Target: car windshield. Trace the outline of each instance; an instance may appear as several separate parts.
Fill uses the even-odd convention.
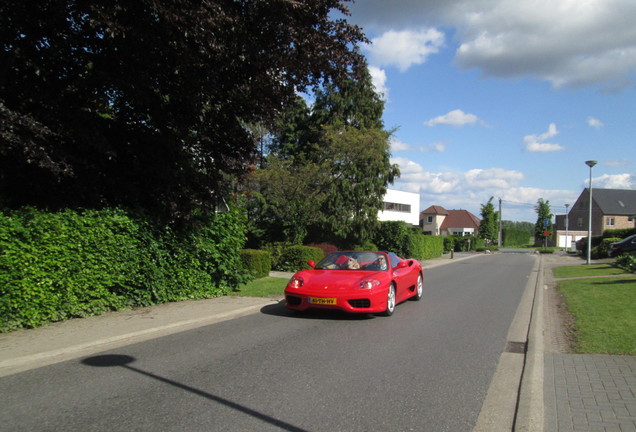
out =
[[[328,255],[316,265],[315,269],[349,270],[362,270],[381,271],[388,270],[387,257],[385,253],[377,252],[335,252]]]

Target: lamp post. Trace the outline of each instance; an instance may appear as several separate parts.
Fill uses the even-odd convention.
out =
[[[566,253],[570,252],[569,251],[569,244],[568,237],[569,239],[568,228],[568,212],[569,204],[565,204],[566,212],[565,219],[566,237],[565,241],[566,245]]]
[[[592,226],[592,167],[596,165],[598,161],[590,160],[584,163],[590,168],[589,185],[589,204],[588,227],[587,254],[587,265],[589,265],[591,260]]]

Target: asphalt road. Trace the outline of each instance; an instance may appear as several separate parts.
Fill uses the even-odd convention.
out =
[[[330,313],[291,314],[280,305],[268,306],[255,314],[129,346],[87,358],[70,361],[0,378],[2,431],[294,431],[470,431],[475,424],[499,358],[506,345],[506,335],[536,258],[525,254],[498,254],[483,256],[428,270],[425,274],[425,293],[422,301],[399,304],[393,317],[364,317]]]

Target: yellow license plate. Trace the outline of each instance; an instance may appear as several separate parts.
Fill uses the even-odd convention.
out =
[[[337,299],[335,298],[323,298],[309,297],[307,301],[311,304],[322,305],[336,305],[337,303]]]

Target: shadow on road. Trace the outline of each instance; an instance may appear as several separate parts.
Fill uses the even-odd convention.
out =
[[[373,319],[377,317],[373,314],[355,313],[348,313],[340,310],[324,309],[310,309],[306,311],[294,311],[290,310],[285,307],[285,300],[282,300],[276,304],[268,305],[260,309],[262,314],[289,318],[304,319],[329,320],[336,320],[355,321]]]
[[[129,365],[134,362],[136,358],[126,355],[111,354],[88,357],[82,360],[82,364],[94,367],[120,367],[146,376],[213,401],[219,403],[287,431],[298,432],[308,432],[306,430],[272,417],[232,401],[177,382],[140,369]]]

